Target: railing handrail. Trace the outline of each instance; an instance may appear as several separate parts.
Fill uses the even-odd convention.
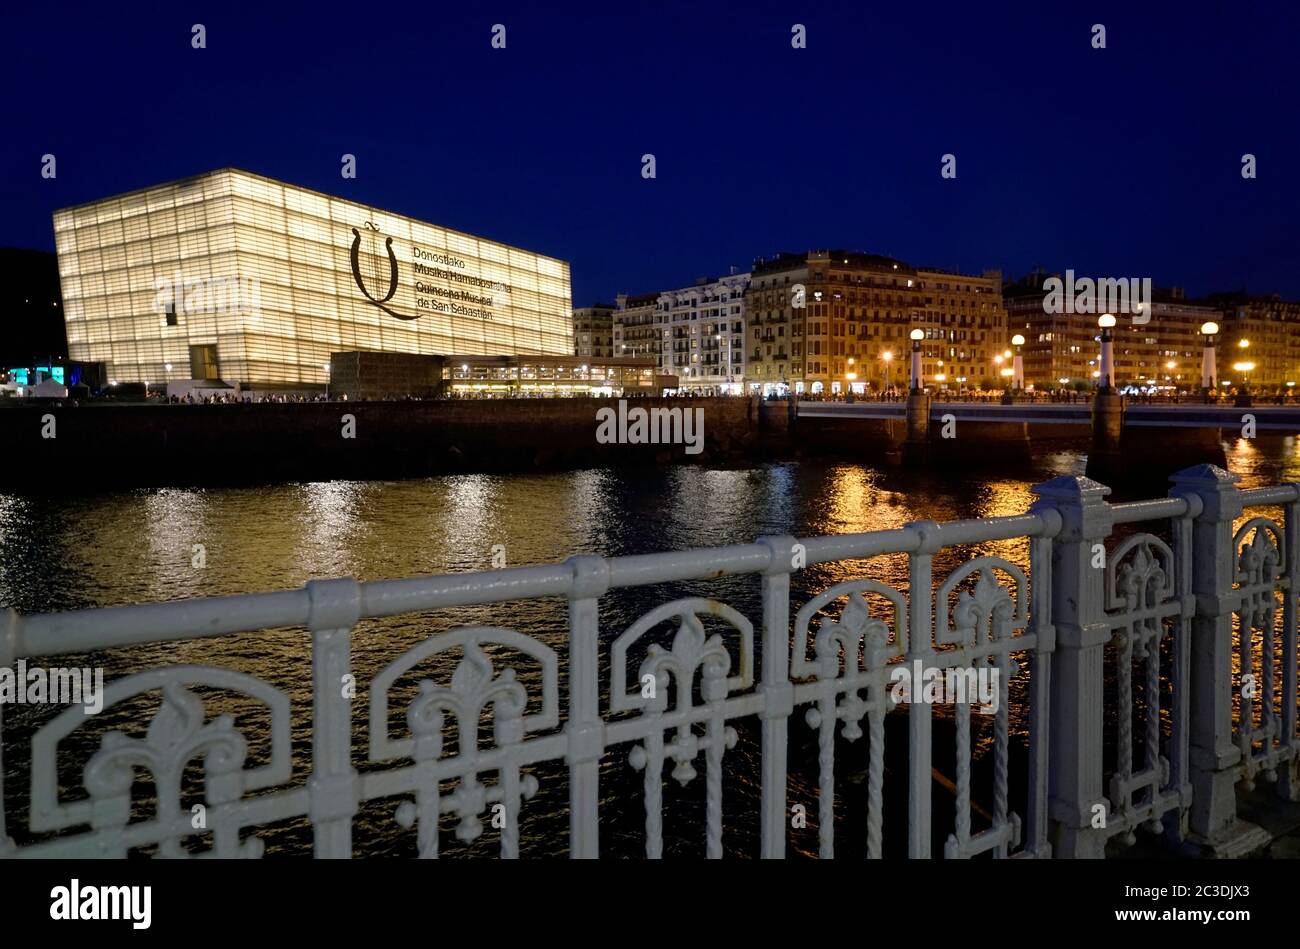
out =
[[[13,658],[74,653],[131,645],[214,637],[275,628],[312,626],[313,585],[334,580],[315,580],[295,589],[21,615],[12,644]],[[543,596],[570,596],[574,589],[575,569],[571,558],[562,563],[357,582],[361,619]],[[921,521],[892,529],[791,540],[803,546],[807,565],[897,553],[991,541],[1051,536],[1059,529],[1059,517],[1050,511],[1000,517],[942,522]],[[610,589],[761,573],[772,566],[773,548],[759,541],[747,544],[600,558],[608,572]]]

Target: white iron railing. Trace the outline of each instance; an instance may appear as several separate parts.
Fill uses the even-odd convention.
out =
[[[906,821],[906,852],[913,857],[1101,856],[1112,837],[1132,842],[1140,826],[1229,852],[1244,830],[1236,815],[1235,784],[1263,772],[1289,800],[1296,797],[1297,655],[1296,572],[1300,563],[1300,492],[1294,484],[1240,492],[1229,474],[1205,465],[1177,474],[1169,498],[1125,504],[1107,503],[1108,489],[1085,478],[1061,477],[1035,488],[1040,500],[1022,515],[815,538],[769,537],[747,545],[617,558],[577,556],[561,564],[367,583],[346,579],[313,581],[300,590],[27,616],[0,614],[0,663],[293,626],[312,632],[311,774],[292,773],[289,696],[269,683],[229,668],[171,664],[121,678],[106,687],[106,708],[150,692],[161,696],[157,712],[132,735],[111,731],[79,769],[80,789],[61,779],[60,743],[88,720],[82,707],[71,706],[38,727],[31,741],[27,844],[15,846],[0,811],[0,855],[121,857],[138,848],[183,857],[195,830],[182,787],[186,765],[202,761],[205,823],[213,856],[258,856],[258,826],[306,817],[319,858],[353,855],[353,817],[364,802],[396,797],[396,823],[415,832],[420,856],[437,857],[443,815],[454,817],[461,841],[497,832],[502,857],[520,856],[519,820],[539,784],[529,768],[548,761],[567,765],[571,856],[599,856],[601,762],[617,754],[643,774],[645,854],[662,856],[665,770],[685,786],[704,768],[704,852],[723,856],[724,761],[744,719],[758,726],[760,856],[785,857],[792,823],[787,758],[794,728],[815,734],[819,853],[833,856],[837,741],[866,738],[866,855],[880,857],[885,823]],[[370,680],[366,749],[359,752],[350,693],[352,630],[364,618],[544,597],[568,598],[568,637],[563,652],[503,625],[462,626],[435,633],[399,655]],[[971,704],[952,706],[952,830],[935,849],[935,710],[923,701],[897,707],[890,695],[891,672],[919,662],[926,668],[998,669],[998,710],[980,725],[992,770],[977,793]],[[761,578],[761,616],[751,618],[723,602],[696,596],[664,602],[622,631],[599,628],[601,597],[626,588],[749,574]],[[908,593],[863,574],[792,605],[791,576],[809,566],[906,554]],[[268,760],[248,768],[248,739],[227,715],[212,716],[194,689],[238,693],[266,707]],[[934,556],[947,548],[1025,540],[1028,571],[999,556],[978,556],[934,577]],[[447,653],[457,660],[446,681],[423,682],[395,728],[390,706],[398,681]],[[906,716],[906,767],[887,772],[886,720]],[[132,793],[141,767],[151,775],[157,804],[142,816]],[[884,813],[886,780],[906,781],[906,812]],[[515,653],[540,672],[524,678],[501,659]],[[1244,512],[1281,506],[1281,520]]]

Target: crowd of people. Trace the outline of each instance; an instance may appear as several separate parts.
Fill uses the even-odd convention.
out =
[[[1270,390],[1251,389],[1244,392],[1239,388],[1226,386],[1207,390],[1166,390],[1126,388],[1120,392],[1127,401],[1137,404],[1219,404],[1236,402],[1244,393],[1256,404],[1300,405],[1300,396],[1287,387]],[[1045,404],[1091,404],[1097,389],[1056,388],[1047,390],[928,389],[933,400],[941,402],[1007,402]],[[908,390],[896,386],[864,393],[767,394],[766,401],[786,401],[793,397],[800,401],[853,402],[898,402],[907,400]]]
[[[268,393],[249,393],[209,394],[197,396],[193,393],[189,393],[184,396],[174,395],[150,399],[150,401],[160,401],[166,404],[251,404],[274,403],[296,403],[342,401],[347,401],[346,393],[339,400],[335,400],[324,394],[307,395],[303,394],[283,393],[274,394]]]

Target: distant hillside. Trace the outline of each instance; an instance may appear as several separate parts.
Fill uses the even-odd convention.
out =
[[[0,248],[0,363],[3,367],[24,366],[34,360],[42,361],[59,356],[68,357],[56,255],[51,252],[11,248]]]

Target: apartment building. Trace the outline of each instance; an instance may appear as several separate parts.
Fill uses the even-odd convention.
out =
[[[1283,301],[1279,296],[1253,296],[1243,293],[1214,294],[1201,302],[1216,309],[1220,328],[1217,349],[1219,379],[1238,385],[1244,381],[1253,389],[1271,392],[1293,388],[1300,379],[1300,302]]]
[[[748,383],[751,391],[786,391],[815,394],[864,393],[908,385],[911,330],[922,329],[922,370],[927,387],[995,386],[1000,366],[994,360],[1007,348],[1007,314],[1002,304],[1000,271],[989,271],[980,276],[912,266],[894,258],[851,251],[833,250],[800,254],[782,253],[755,263],[746,300],[751,352]]]
[[[636,295],[620,294],[616,297],[615,309],[612,318],[612,346],[617,356],[654,358],[660,374],[668,371],[665,361],[663,328],[658,318],[658,293]]]
[[[1205,324],[1214,323],[1220,327],[1216,340],[1216,381],[1232,386],[1247,381],[1254,387],[1277,388],[1296,380],[1300,359],[1300,304],[1228,294],[1193,302],[1178,288],[1154,290],[1149,321],[1137,324],[1127,314],[1117,314],[1113,346],[1116,386],[1194,391],[1200,386]],[[1042,283],[1047,274],[1039,272],[1005,288],[1004,292],[1012,334],[1025,335],[1024,364],[1026,384],[1038,388],[1091,387],[1100,376],[1100,332],[1096,315],[1044,313]]]
[[[616,305],[599,303],[588,307],[577,308],[573,310],[574,345],[574,355],[596,358],[609,358],[614,355],[613,332],[613,315]]]
[[[751,274],[744,273],[715,278],[702,278],[691,286],[638,296],[620,295],[613,315],[613,347],[615,356],[654,356],[663,375],[676,375],[681,391],[738,394],[742,392],[746,368],[745,295]]]

